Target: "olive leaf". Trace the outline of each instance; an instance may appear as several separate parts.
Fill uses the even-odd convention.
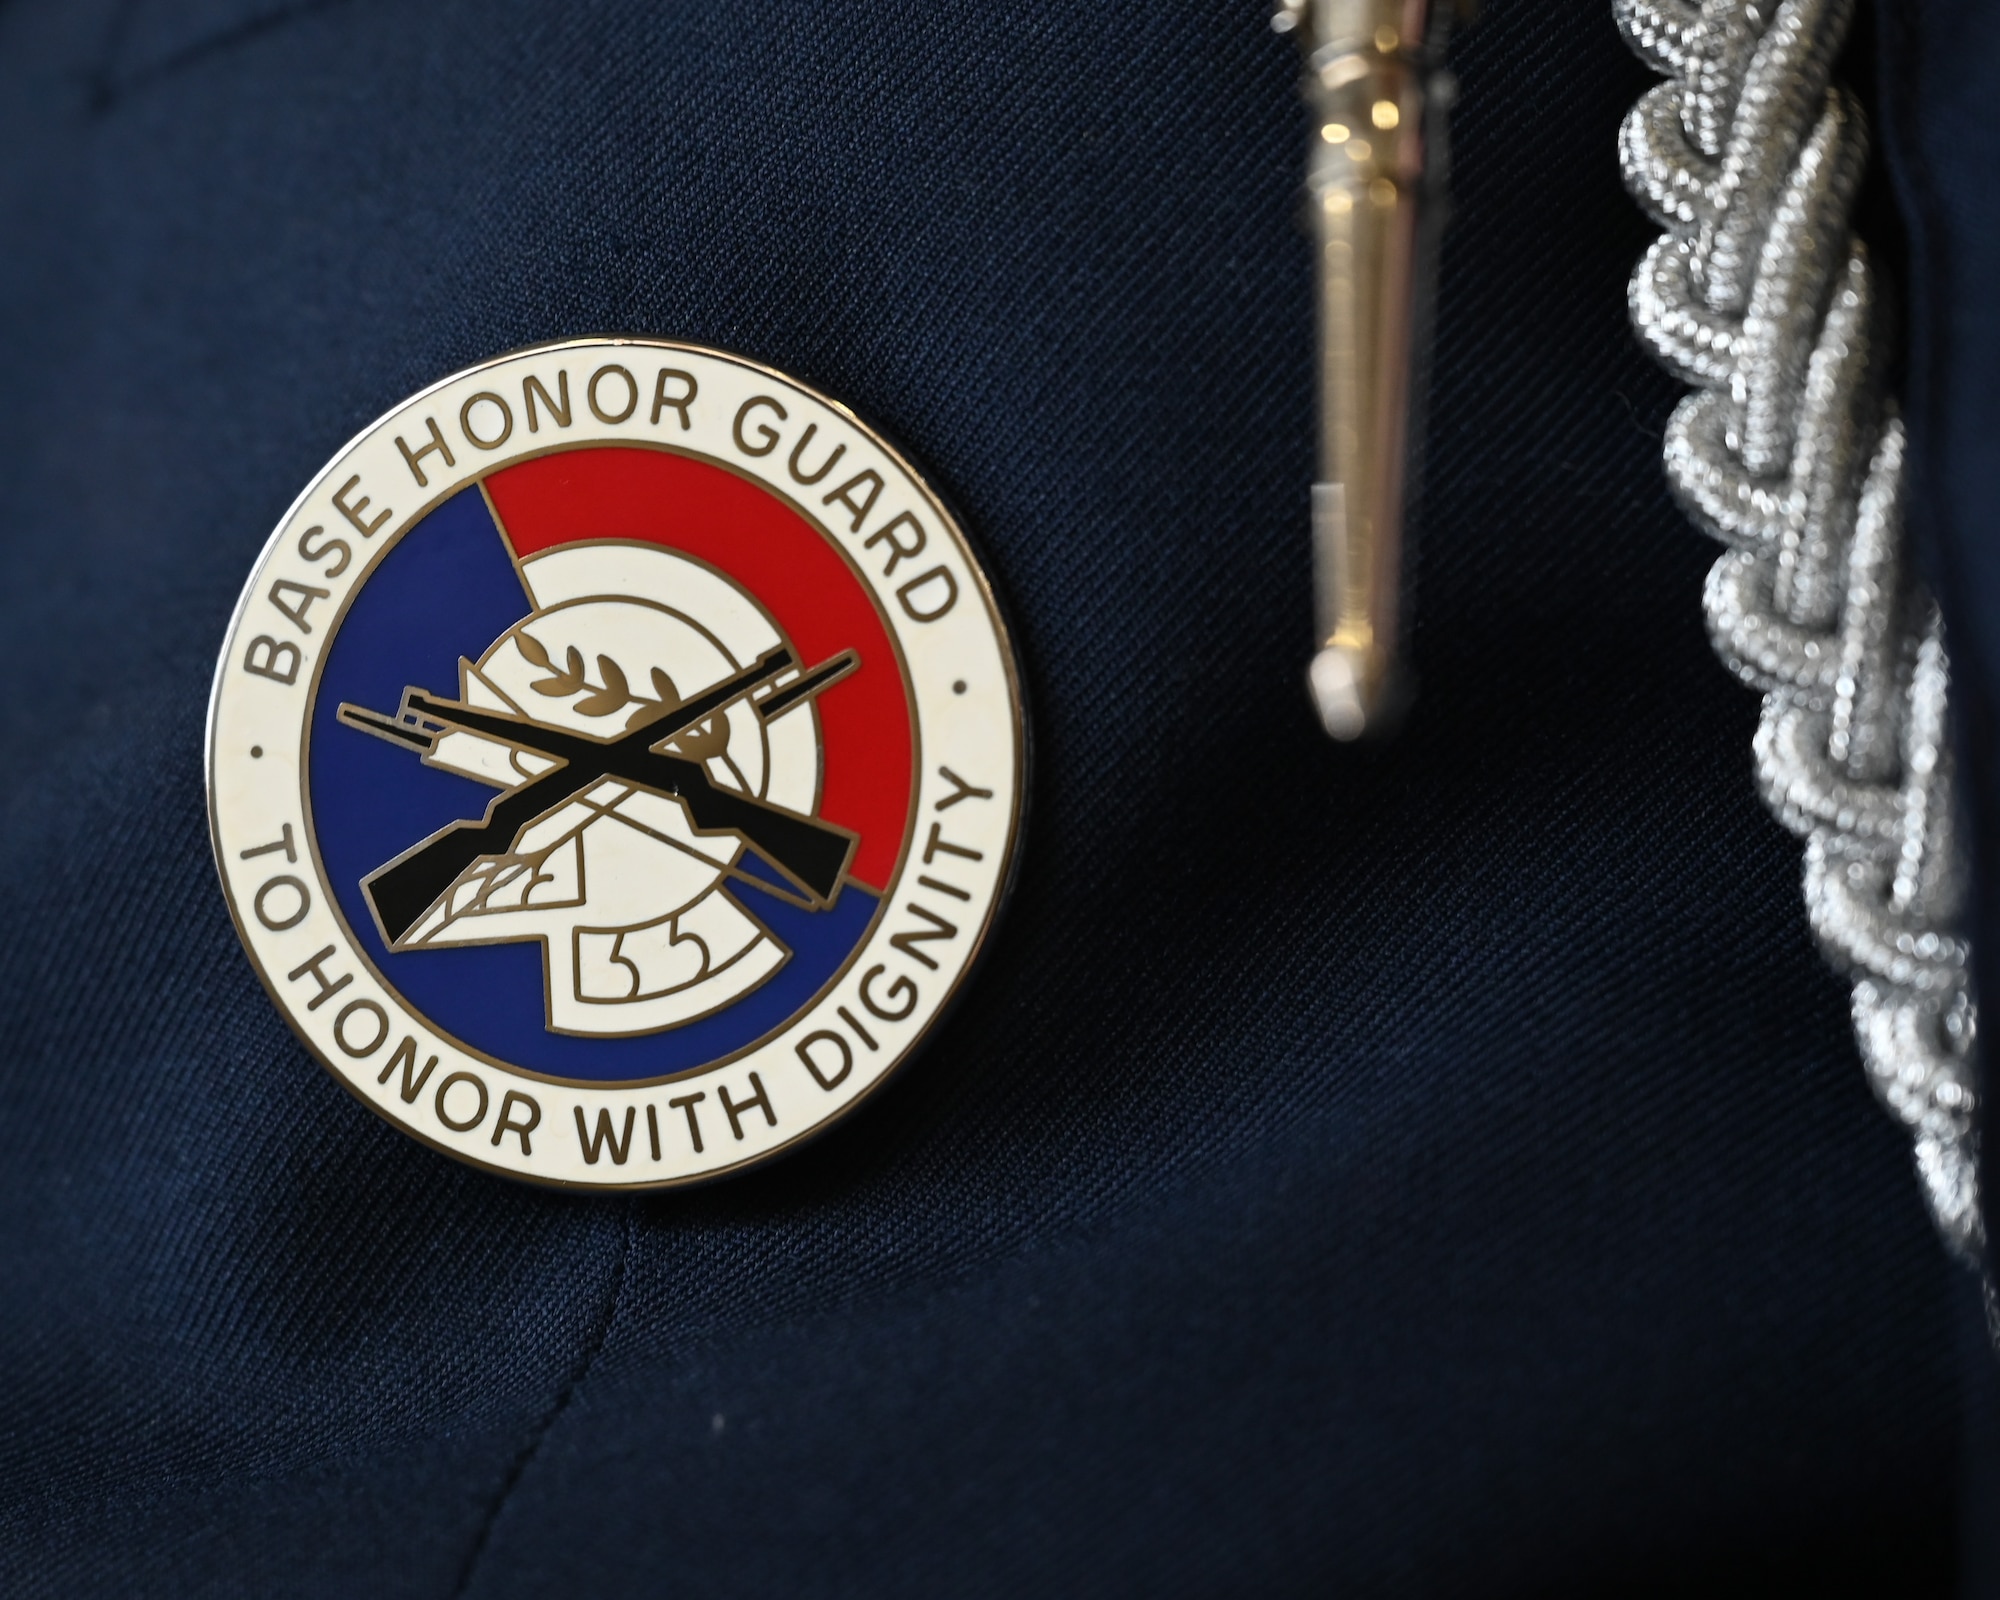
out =
[[[550,673],[550,677],[536,681],[532,686],[540,694],[554,698],[567,697],[591,686],[586,681],[582,656],[574,645],[567,650],[564,667],[557,667],[537,641],[533,650],[523,649],[523,654]],[[520,633],[517,638],[525,640],[530,636]]]
[[[545,647],[533,636],[523,631],[516,634],[516,645],[520,652],[531,664],[546,669],[553,670],[553,664]]]
[[[610,657],[600,654],[597,659],[599,670],[604,679],[604,686],[577,702],[574,709],[584,715],[594,717],[609,715],[619,710],[632,699],[625,674]]]
[[[656,666],[650,669],[650,679],[655,697],[652,701],[636,696],[637,706],[625,724],[628,731],[637,727],[644,722],[680,705],[680,697],[671,677],[661,668]],[[621,672],[618,678],[621,684],[625,681]]]

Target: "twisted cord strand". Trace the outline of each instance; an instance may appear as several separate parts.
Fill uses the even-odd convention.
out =
[[[1641,97],[1619,132],[1620,166],[1633,197],[1666,231],[1637,266],[1629,291],[1634,329],[1659,361],[1697,389],[1679,405],[1665,434],[1664,463],[1672,492],[1698,525],[1729,547],[1711,570],[1703,598],[1712,642],[1728,668],[1765,695],[1754,751],[1758,788],[1776,817],[1805,840],[1804,900],[1823,952],[1853,980],[1852,1018],[1863,1062],[1880,1101],[1908,1130],[1925,1199],[1947,1244],[1976,1265],[1987,1244],[1977,1182],[1970,949],[1958,931],[1965,884],[1953,833],[1952,762],[1947,733],[1949,666],[1939,612],[1909,571],[1901,518],[1905,436],[1891,400],[1882,393],[1878,299],[1868,253],[1850,223],[1869,148],[1861,109],[1830,77],[1853,0],[1612,0],[1616,21],[1632,49],[1667,80]]]

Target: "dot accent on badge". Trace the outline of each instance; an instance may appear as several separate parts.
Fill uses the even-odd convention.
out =
[[[260,759],[264,754],[262,745],[253,745],[250,750],[250,754],[253,759]]]
[[[967,691],[967,684],[963,679],[954,681],[952,688],[955,695],[964,695]]]

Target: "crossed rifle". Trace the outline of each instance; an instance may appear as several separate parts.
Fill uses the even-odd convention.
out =
[[[343,702],[336,711],[339,722],[429,755],[444,736],[456,731],[479,734],[559,764],[495,798],[481,821],[457,821],[363,879],[362,888],[392,946],[400,942],[476,861],[513,852],[523,831],[541,817],[611,778],[681,802],[697,834],[734,833],[783,876],[810,910],[830,905],[858,841],[856,833],[713,783],[701,761],[659,747],[746,696],[765,722],[829,687],[859,665],[855,651],[846,651],[781,688],[772,681],[797,663],[789,650],[779,646],[741,673],[677,705],[665,706],[616,737],[602,739],[519,716],[482,710],[408,686],[395,717]]]

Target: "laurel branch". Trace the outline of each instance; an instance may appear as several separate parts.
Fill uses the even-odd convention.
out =
[[[625,725],[628,730],[681,704],[681,698],[670,676],[656,665],[649,673],[652,698],[633,692],[626,672],[606,653],[595,656],[600,683],[591,682],[581,650],[568,646],[559,665],[541,642],[524,630],[514,635],[521,654],[534,666],[549,674],[530,685],[537,693],[555,699],[575,698],[572,709],[588,717],[608,717],[632,707]],[[718,713],[696,728],[685,729],[674,745],[698,761],[722,754],[728,745],[729,727],[726,717]]]

